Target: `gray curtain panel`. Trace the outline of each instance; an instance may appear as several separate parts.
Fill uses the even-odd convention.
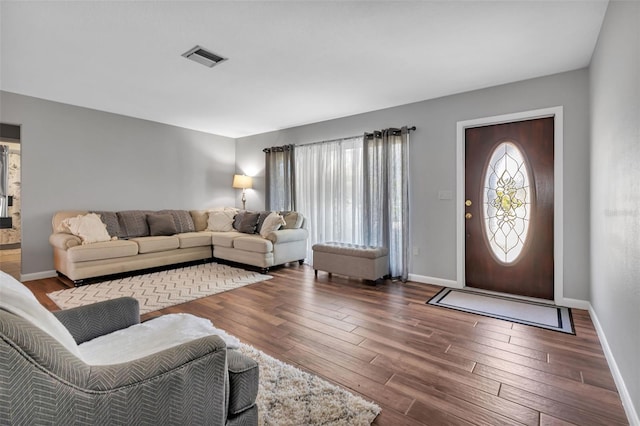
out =
[[[4,145],[0,145],[0,217],[8,217],[8,185],[9,187],[8,177],[9,163],[8,165],[9,157],[9,151],[8,147]]]
[[[375,246],[380,246],[389,248],[390,270],[391,277],[400,277],[404,282],[408,279],[409,209],[408,154],[409,131],[406,126],[399,129],[392,128],[365,134],[363,152],[363,167],[364,173],[363,188],[364,192],[363,213],[363,232],[365,244]]]
[[[280,147],[273,147],[264,149],[265,155],[266,199],[266,210],[277,211],[291,211],[296,210],[296,204],[295,187],[296,183],[295,166],[295,149],[294,145],[285,145]]]

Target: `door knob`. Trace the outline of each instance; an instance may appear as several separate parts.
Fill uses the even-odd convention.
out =
[[[472,205],[472,201],[468,199],[465,202],[465,204],[467,207]]]
[[[466,220],[467,219],[471,219],[472,218],[472,214],[467,212],[465,215]]]

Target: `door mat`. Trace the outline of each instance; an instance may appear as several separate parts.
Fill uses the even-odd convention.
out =
[[[427,304],[485,316],[570,334],[575,334],[570,308],[556,306],[499,296],[455,289],[445,288],[429,300]]]

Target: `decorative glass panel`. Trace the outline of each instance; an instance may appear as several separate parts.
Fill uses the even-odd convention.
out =
[[[503,142],[492,153],[485,175],[484,184],[484,198],[483,202],[485,233],[492,251],[496,258],[504,263],[511,263],[515,261],[522,251],[527,237],[531,211],[531,194],[529,173],[522,153],[515,144],[508,142]]]

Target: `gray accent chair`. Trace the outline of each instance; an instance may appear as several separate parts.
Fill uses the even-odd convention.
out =
[[[98,366],[88,365],[74,355],[49,334],[25,319],[0,308],[0,423],[14,425],[52,424],[59,425],[257,425],[258,411],[255,403],[258,387],[258,367],[255,361],[234,350],[227,349],[223,340],[217,336],[209,336],[188,342],[133,361],[120,364]],[[130,297],[53,313],[69,331],[78,344],[108,333],[140,323],[138,302]]]

